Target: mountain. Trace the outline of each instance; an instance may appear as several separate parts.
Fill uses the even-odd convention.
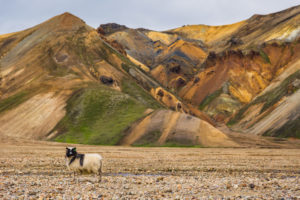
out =
[[[153,109],[163,107],[121,70],[127,59],[123,58],[104,41],[100,38],[95,30],[87,25],[80,19],[68,13],[64,13],[30,29],[1,37],[0,43],[1,49],[1,74],[0,133],[4,135],[32,139],[42,139],[65,135],[77,135],[71,140],[63,139],[67,141],[105,143],[104,138],[93,139],[96,133],[97,126],[104,128],[99,133],[107,134],[107,130],[111,133],[108,137],[111,144],[115,143],[122,129],[143,115],[144,111],[149,108]],[[107,123],[102,115],[106,113],[112,119],[110,123],[119,122],[117,127]],[[119,118],[120,113],[128,114]],[[95,98],[102,97],[100,102]],[[135,92],[133,96],[129,94]]]
[[[167,89],[171,91],[186,103],[202,111],[208,115],[219,125],[226,124],[233,130],[250,134],[286,137],[300,137],[299,86],[300,6],[296,6],[283,11],[266,15],[254,15],[248,19],[234,24],[219,26],[195,25],[188,25],[162,32],[143,29],[133,29],[127,28],[106,33],[103,28],[105,36],[119,42],[124,48],[128,55],[136,59],[148,67],[150,75]]]
[[[162,32],[141,28],[135,29],[113,23],[101,25],[96,29],[89,26],[82,20],[69,13],[64,13],[26,30],[0,36],[0,138],[7,137],[89,144],[148,146],[192,146],[215,147],[299,147],[300,142],[290,138],[300,138],[299,128],[300,106],[299,100],[300,76],[299,54],[300,42],[300,25],[299,21],[300,5],[280,12],[267,15],[255,15],[249,19],[230,25],[219,26],[189,25]],[[273,137],[285,137],[289,139],[279,139]]]
[[[168,108],[173,109],[175,113],[185,113],[200,117],[194,123],[204,123],[206,128],[195,130],[191,135],[198,135],[204,131],[211,131],[224,138],[224,142],[210,143],[208,145],[228,146],[228,144],[235,144],[223,133],[212,126],[213,122],[207,115],[185,103],[157,82],[135,63],[140,64],[133,58],[129,59],[120,44],[103,36],[80,19],[69,13],[64,13],[26,30],[0,36],[0,95],[0,137],[9,137],[31,139],[47,139],[72,143],[101,144],[110,145],[121,144],[126,134],[132,134],[127,130],[132,129],[131,126],[151,114]],[[203,144],[199,141],[191,141],[189,145]],[[153,115],[152,120],[160,120],[160,115]],[[164,145],[165,141],[158,144],[156,145]],[[208,121],[208,123],[201,122],[204,120]]]

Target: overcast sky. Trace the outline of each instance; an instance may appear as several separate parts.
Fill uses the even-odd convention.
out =
[[[31,27],[44,21],[54,16],[65,12],[69,12],[81,18],[89,25],[93,27],[97,27],[103,23],[115,22],[133,28],[143,27],[155,30],[166,30],[188,24],[197,24],[218,25],[234,23],[248,18],[254,14],[266,14],[282,10],[296,5],[300,5],[300,0],[0,0],[0,34],[18,31]]]

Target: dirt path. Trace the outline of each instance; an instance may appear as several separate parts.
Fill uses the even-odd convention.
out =
[[[7,141],[0,143],[0,199],[11,199],[15,198],[24,199],[52,198],[57,199],[63,198],[68,199],[72,197],[79,199],[123,199],[151,198],[156,199],[202,199],[218,199],[230,197],[236,199],[257,199],[300,198],[300,149],[268,149],[192,148],[138,148],[76,145],[79,152],[91,152],[100,153],[104,158],[104,174],[102,183],[97,183],[94,175],[81,175],[74,181],[64,166],[64,158],[65,144],[44,142],[17,141]]]

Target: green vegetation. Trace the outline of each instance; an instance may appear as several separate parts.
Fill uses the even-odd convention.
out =
[[[151,95],[138,85],[135,81],[128,79],[124,78],[122,81],[122,85],[121,86],[122,92],[123,92],[133,97],[141,103],[149,108],[157,109],[162,107],[162,105],[157,102]]]
[[[125,63],[121,63],[123,64],[121,65],[123,69],[127,72],[129,72],[130,67],[126,64]]]
[[[22,91],[17,93],[5,99],[1,100],[0,101],[0,113],[13,108],[24,102],[30,98],[32,93],[28,90],[24,90]]]
[[[66,110],[66,115],[60,123],[56,126],[55,130],[58,130],[59,135],[55,139],[56,141],[72,143],[115,145],[122,139],[124,131],[135,121],[142,117],[144,112],[148,108],[154,109],[162,107],[152,96],[137,84],[134,80],[124,77],[121,84],[121,88],[122,92],[115,91],[108,87],[101,85],[92,85],[85,89],[80,89],[68,100]],[[84,28],[73,39],[69,41],[68,47],[73,49],[82,62],[89,67],[93,67],[94,58],[101,58],[105,60],[113,66],[115,65],[110,55],[113,54],[117,55],[124,63],[122,66],[126,65],[128,72],[130,67],[136,67],[125,57],[116,51],[104,42],[95,40],[92,46],[87,47],[85,43]]]
[[[229,95],[225,94],[222,94],[216,98],[213,102],[208,105],[210,106],[206,106],[204,110],[209,116],[215,116],[219,114],[222,114],[223,116],[230,117],[234,113],[240,108],[241,104],[238,100]]]
[[[199,109],[202,110],[216,98],[222,93],[222,88],[219,89],[210,94],[205,97],[199,106]]]
[[[265,62],[271,64],[271,62],[267,54],[261,49],[262,50],[259,50],[260,55],[264,60]]]
[[[290,92],[294,92],[300,88],[292,88],[292,91],[288,89],[289,85],[295,80],[300,78],[300,70],[298,70],[298,71],[288,77],[277,87],[272,90],[267,92],[263,95],[257,98],[253,101],[245,106],[241,109],[239,111],[226,125],[230,126],[236,123],[241,119],[242,119],[244,112],[246,112],[249,107],[256,104],[262,103],[264,104],[260,112],[262,113],[263,112],[272,106],[285,96],[291,95],[288,93]]]
[[[296,118],[298,119],[292,120],[288,122],[283,126],[279,129],[274,132],[268,131],[265,134],[264,132],[264,136],[274,136],[284,138],[288,137],[292,137],[300,139],[300,117]]]
[[[288,86],[296,79],[300,79],[300,70],[299,70],[293,74],[283,81],[279,86],[263,95],[257,99],[257,101],[258,103],[263,102],[265,102],[263,107],[261,111],[262,112],[266,110],[280,100],[282,97],[290,95],[289,92],[290,92],[294,93],[295,91],[299,89],[300,88],[293,88],[293,91],[289,91]]]
[[[67,113],[63,120],[58,125],[56,129],[63,135],[59,135],[55,140],[61,142],[76,143],[91,144],[114,145],[118,143],[123,136],[123,131],[133,122],[143,116],[143,112],[147,107],[135,99],[126,94],[116,91],[104,86],[99,85],[88,88],[79,90],[68,100],[66,110],[67,108]]]

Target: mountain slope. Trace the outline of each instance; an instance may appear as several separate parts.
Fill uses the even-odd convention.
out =
[[[296,73],[291,80],[282,80],[280,87],[273,89],[265,96],[261,97],[285,71],[291,69],[299,61],[300,33],[299,29],[300,5],[285,10],[267,15],[255,15],[248,19],[234,24],[221,26],[189,25],[159,33],[145,29],[135,29],[117,30],[113,33],[107,33],[107,38],[111,37],[123,44],[128,54],[142,62],[150,69],[148,73],[165,87],[181,98],[183,102],[199,109],[207,114],[218,123],[226,123],[239,131],[262,135],[293,137],[299,137],[298,114],[292,114],[298,110],[297,101],[299,100]],[[143,45],[143,42],[138,45],[127,45],[130,40],[135,41],[137,35],[146,40],[148,45]],[[285,113],[280,123],[274,123],[281,119],[277,114]],[[144,63],[141,58],[148,58]],[[272,110],[265,112],[267,107]],[[138,56],[132,52],[139,52]],[[121,36],[126,33],[126,38]],[[285,111],[285,107],[290,108]]]
[[[250,103],[242,108],[229,123],[236,129],[246,129],[248,132],[259,135],[265,135],[285,137],[299,137],[299,131],[300,129],[299,124],[300,98],[299,94],[300,82],[300,61],[298,60],[273,81],[267,88]]]
[[[75,143],[100,144],[110,145],[119,144],[120,140],[124,137],[123,132],[130,127],[133,123],[156,109],[169,108],[181,112],[195,115],[213,124],[208,116],[184,103],[177,97],[158,83],[138,66],[139,62],[132,59],[137,65],[130,61],[119,44],[102,36],[98,31],[88,26],[80,19],[69,13],[65,13],[27,30],[11,34],[0,36],[0,72],[1,77],[0,82],[0,136],[33,139],[47,139]]]
[[[99,115],[100,110],[93,114],[90,109],[94,110],[95,102],[103,106],[109,99],[114,98],[110,107],[103,107],[104,111],[117,111],[122,103],[132,103],[131,107],[125,107],[123,112],[127,112],[130,118],[119,119],[121,124],[119,129],[124,129],[137,119],[143,116],[143,112],[149,108],[155,109],[161,107],[145,90],[136,85],[135,81],[126,74],[122,68],[124,58],[120,57],[119,53],[114,51],[107,43],[100,38],[97,32],[78,18],[68,13],[64,13],[30,29],[1,38],[0,42],[1,46],[1,97],[0,134],[15,137],[42,139],[48,136],[52,138],[59,134],[72,134],[72,127],[76,126],[82,129],[91,128],[91,130],[86,132],[82,131],[79,137],[90,138],[98,131],[92,125],[84,126],[86,118]],[[72,114],[72,119],[77,118],[76,122],[63,123],[66,119],[65,115],[69,116],[69,110],[64,107],[77,106],[77,111]],[[74,95],[83,92],[83,102],[77,99],[79,106],[73,103]],[[114,132],[108,123],[102,126],[108,130],[105,134],[120,134],[118,130]],[[96,99],[106,95],[107,100],[102,102]],[[131,83],[131,91],[127,90],[128,85],[123,82]],[[73,139],[77,142],[86,142],[79,139]],[[59,126],[56,124],[63,119]],[[112,140],[110,144],[117,143]]]
[[[62,14],[27,30],[0,36],[0,136],[11,137],[33,139],[47,139],[65,142],[108,145],[189,146],[212,146],[217,147],[244,146],[247,142],[241,140],[249,140],[252,146],[256,140],[263,145],[267,139],[258,139],[262,136],[299,137],[299,86],[300,32],[298,33],[300,7],[295,7],[281,12],[263,16],[256,16],[236,24],[217,27],[209,27],[202,25],[183,27],[164,32],[160,32],[144,29],[133,29],[115,24],[102,25],[96,30],[85,24],[85,22],[69,13]],[[242,135],[231,130],[258,136]],[[224,128],[226,123],[232,130]],[[268,145],[276,146],[271,140]]]

